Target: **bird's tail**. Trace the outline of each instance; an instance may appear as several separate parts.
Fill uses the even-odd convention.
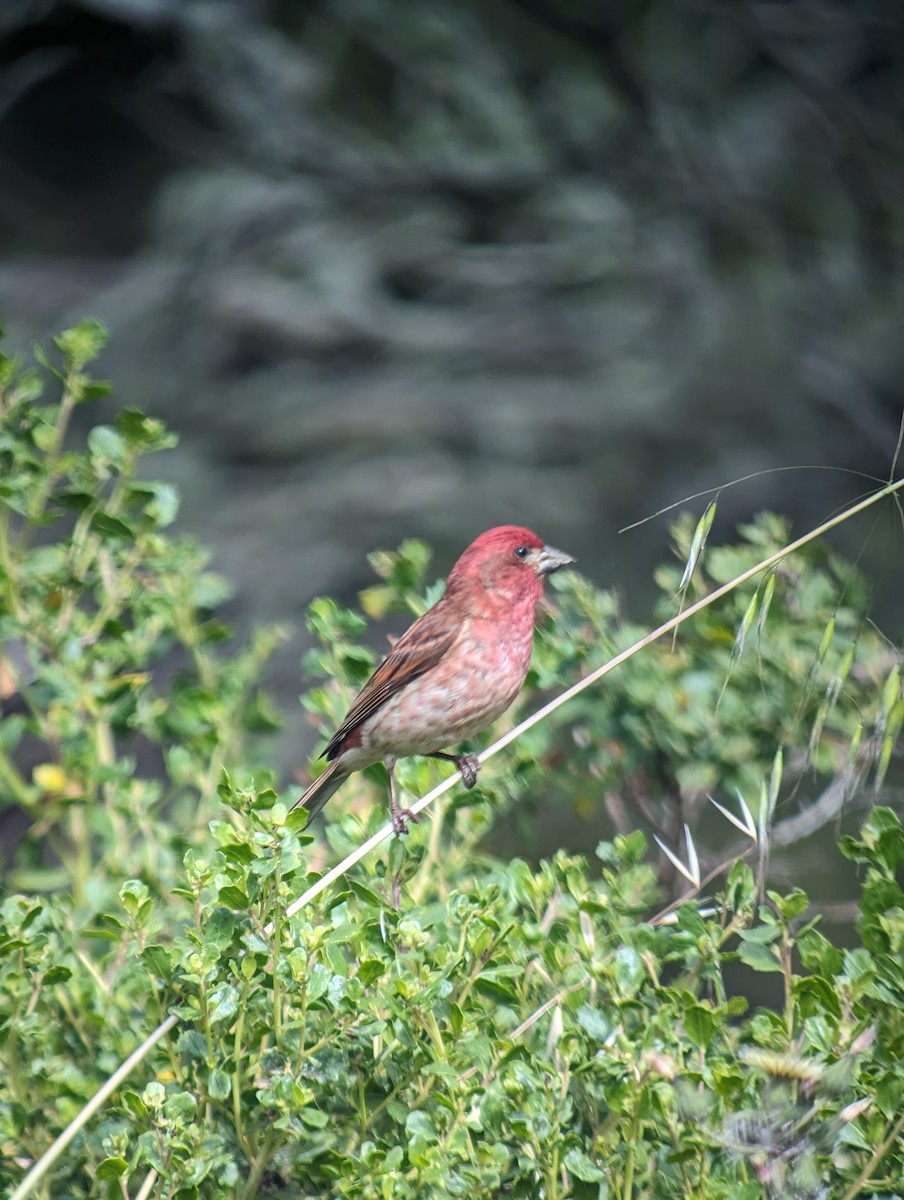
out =
[[[315,779],[299,799],[293,804],[292,809],[302,805],[308,812],[308,826],[310,824],[333,794],[348,777],[349,773],[341,768],[338,762],[333,762],[319,777]]]

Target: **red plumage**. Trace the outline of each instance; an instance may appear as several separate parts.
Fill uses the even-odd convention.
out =
[[[547,545],[529,529],[505,525],[485,532],[464,551],[450,572],[443,597],[402,635],[356,698],[322,756],[332,763],[298,800],[313,818],[350,773],[383,760],[389,773],[391,814],[396,833],[406,831],[405,813],[396,799],[394,768],[396,759],[417,754],[449,759],[457,764],[467,787],[475,786],[478,767],[476,758],[442,753],[442,748],[463,741],[491,724],[511,705],[521,688],[530,662],[536,608],[546,575],[574,561],[572,557]]]

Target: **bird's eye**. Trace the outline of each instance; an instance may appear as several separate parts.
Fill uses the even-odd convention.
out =
[[[520,559],[526,558],[528,551],[528,547],[524,546],[520,546],[514,549],[514,555]]]

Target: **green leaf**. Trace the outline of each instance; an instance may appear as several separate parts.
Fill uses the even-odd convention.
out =
[[[57,430],[55,426],[49,423],[45,424],[42,423],[35,426],[32,432],[32,440],[37,449],[45,453],[51,452],[55,445],[57,436]]]
[[[792,920],[803,913],[809,907],[809,899],[806,893],[799,888],[795,888],[785,896],[769,891],[769,895],[782,917],[788,920]]]
[[[125,1174],[128,1168],[128,1163],[124,1158],[118,1157],[109,1157],[104,1159],[97,1165],[96,1172],[97,1178],[104,1181],[119,1179]]]
[[[842,954],[822,934],[811,928],[799,935],[796,942],[796,949],[803,965],[808,971],[817,972],[830,980],[840,973],[842,966]]]
[[[676,911],[678,925],[680,929],[698,939],[707,937],[706,923],[700,912],[696,902],[690,901],[680,905]]]
[[[93,428],[88,432],[87,442],[90,452],[97,458],[112,465],[118,469],[122,469],[126,465],[129,455],[128,445],[125,440],[117,430],[107,425],[101,425]]]
[[[683,1016],[683,1022],[686,1033],[694,1045],[701,1049],[705,1049],[709,1047],[717,1027],[717,1020],[715,1014],[702,1004],[696,1004],[688,1007]]]
[[[381,909],[383,906],[382,902],[376,893],[371,889],[358,880],[353,877],[349,877],[347,881],[350,889],[360,901],[367,905],[376,909]]]
[[[121,1094],[121,1103],[126,1110],[139,1121],[143,1121],[147,1120],[148,1114],[148,1108],[141,1096],[133,1090],[127,1089]]]
[[[386,973],[387,968],[387,964],[381,960],[375,959],[366,959],[361,962],[358,971],[358,977],[365,987],[369,987],[379,978]]]
[[[239,994],[236,988],[230,985],[224,984],[211,993],[208,1003],[208,1009],[212,1023],[230,1020],[234,1017],[238,1010]]]
[[[632,996],[637,992],[643,980],[645,972],[642,959],[636,950],[629,946],[621,946],[616,951],[614,957],[614,978],[617,987],[622,996]]]
[[[107,332],[98,321],[88,319],[63,332],[54,338],[54,343],[61,352],[70,367],[79,370],[93,360],[106,345],[108,338]]]
[[[579,1024],[597,1043],[604,1044],[613,1032],[613,1025],[604,1012],[587,1005],[582,1005],[575,1014]]]
[[[757,972],[782,972],[782,967],[778,953],[774,948],[755,941],[744,940],[741,944],[738,951],[738,955],[741,961]]]
[[[767,945],[780,939],[782,932],[781,927],[775,920],[771,913],[761,907],[760,914],[767,921],[762,925],[740,931],[740,937],[743,942]]]
[[[217,906],[209,915],[203,931],[204,944],[212,946],[221,954],[230,946],[237,932],[241,929],[241,925],[235,914],[227,908]],[[226,889],[220,889],[219,899]]]
[[[518,999],[517,991],[514,986],[503,980],[489,978],[484,975],[477,978],[474,986],[475,990],[488,999],[494,1002],[504,1004],[516,1004]]]
[[[59,983],[66,982],[72,978],[72,972],[69,967],[62,965],[56,965],[47,970],[42,979],[42,985],[51,985]]]
[[[168,483],[156,482],[139,482],[129,485],[128,496],[142,507],[144,512],[155,528],[163,529],[171,525],[178,515],[180,504],[179,494],[176,488]]]
[[[164,1102],[164,1113],[168,1120],[179,1120],[189,1122],[193,1120],[197,1113],[198,1103],[196,1097],[191,1093],[183,1091],[168,1095]]]
[[[104,398],[113,392],[112,385],[106,381],[89,381],[82,383],[78,391],[77,397],[79,402],[91,401]]]
[[[232,909],[247,910],[250,903],[249,898],[247,893],[239,887],[234,885],[227,885],[219,889],[218,894],[218,901],[222,904]]]
[[[728,904],[731,911],[737,913],[744,913],[755,903],[757,890],[755,877],[749,866],[740,860],[732,865],[727,878],[726,893]]]
[[[308,1106],[299,1110],[298,1115],[303,1123],[311,1128],[322,1129],[326,1127],[330,1120],[330,1114]]]
[[[157,419],[148,417],[138,409],[126,408],[117,415],[116,422],[116,429],[133,448],[145,452],[170,448],[177,443],[178,438],[166,428],[164,424]]]
[[[125,881],[120,888],[119,897],[124,909],[133,920],[143,924],[150,912],[152,903],[147,885],[141,880],[131,879]]]
[[[150,972],[165,980],[169,980],[172,976],[172,965],[170,953],[163,945],[155,944],[149,944],[143,948],[139,957]]]
[[[606,1175],[602,1168],[579,1149],[571,1149],[566,1154],[564,1160],[565,1168],[578,1179],[584,1182],[597,1182],[605,1179]]]
[[[101,511],[93,514],[89,525],[93,531],[107,537],[120,537],[130,540],[134,540],[135,532],[129,524],[119,518]]]
[[[436,1133],[432,1122],[428,1114],[422,1110],[415,1109],[409,1112],[405,1121],[406,1133],[411,1137],[420,1137],[431,1141],[435,1139]]]
[[[213,1099],[224,1100],[230,1096],[232,1089],[232,1083],[230,1075],[226,1071],[219,1069],[212,1069],[208,1075],[208,1092]]]

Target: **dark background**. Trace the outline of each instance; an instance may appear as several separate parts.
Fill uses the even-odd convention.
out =
[[[216,566],[236,584],[236,620],[288,620],[297,631],[271,678],[290,722],[279,755],[286,773],[300,768],[310,742],[296,706],[304,604],[321,591],[351,599],[370,578],[364,552],[414,534],[435,544],[438,575],[474,535],[497,522],[525,523],[576,555],[591,578],[626,591],[628,612],[643,619],[650,596],[650,567],[669,553],[663,520],[618,537],[617,529],[691,493],[769,468],[815,463],[888,476],[901,415],[904,334],[900,269],[904,167],[904,9],[899,0],[706,3],[701,0],[321,0],[3,0],[0,15],[0,310],[14,347],[91,315],[112,331],[100,372],[115,381],[117,400],[166,419],[183,437],[179,450],[147,466],[181,486],[184,525],[214,548]],[[721,530],[764,506],[790,514],[798,533],[870,486],[862,478],[829,470],[768,473],[721,496]],[[857,524],[845,544],[879,580],[901,546]],[[892,579],[876,608],[896,636],[901,625]]]

